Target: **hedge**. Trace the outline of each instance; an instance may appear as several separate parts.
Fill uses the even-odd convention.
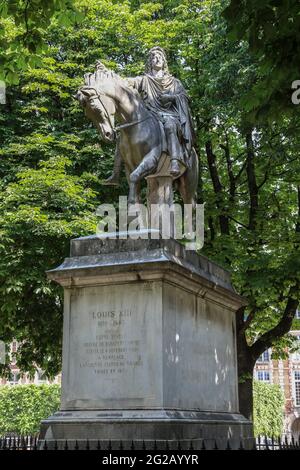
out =
[[[255,436],[262,435],[278,437],[282,435],[283,431],[284,395],[279,385],[270,384],[259,381],[254,381],[253,388],[253,395],[254,407],[253,411],[254,433]]]
[[[30,385],[0,386],[0,435],[11,433],[26,435],[27,434],[34,434],[39,432],[41,420],[48,417],[59,409],[60,399],[60,386],[56,384],[45,384],[39,385],[30,384]]]
[[[28,385],[6,386],[0,386],[0,435],[10,433],[23,434],[34,434],[39,432],[41,420],[46,418],[59,409],[60,399],[60,386],[56,384],[47,385],[49,384],[37,385],[32,384]],[[256,381],[254,381],[253,391],[254,399],[254,435],[281,436],[283,429],[283,416],[284,396],[279,386]]]

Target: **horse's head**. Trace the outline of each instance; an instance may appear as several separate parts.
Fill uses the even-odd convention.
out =
[[[104,141],[113,142],[115,138],[114,126],[116,109],[114,100],[105,92],[92,86],[83,86],[77,91],[76,98],[85,110],[87,117],[93,121]]]

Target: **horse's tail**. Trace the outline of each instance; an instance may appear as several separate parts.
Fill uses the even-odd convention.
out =
[[[197,193],[199,181],[199,159],[196,151],[194,147],[193,147],[191,151],[190,162],[190,176],[191,192],[193,195],[192,200],[193,198],[193,205],[197,204],[196,203],[197,197]]]
[[[184,174],[180,177],[178,182],[179,184],[179,189],[182,195],[183,202],[187,204],[191,204],[195,207],[197,197],[197,193],[199,178],[199,165],[198,156],[194,147],[193,147],[190,154],[189,164]]]

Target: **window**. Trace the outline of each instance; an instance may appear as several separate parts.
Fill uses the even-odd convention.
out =
[[[37,374],[37,380],[39,384],[47,383],[47,378],[44,372],[40,371],[38,371]]]
[[[298,371],[294,371],[294,382],[295,400],[295,404],[296,406],[300,406],[300,370]]]
[[[270,358],[269,350],[265,350],[267,351],[264,351],[264,353],[260,355],[257,361],[259,363],[265,362],[269,362]]]
[[[300,319],[300,310],[296,310],[295,318],[298,319]]]
[[[20,373],[14,372],[11,373],[11,379],[10,377],[9,384],[12,385],[17,385],[19,383],[20,379]]]
[[[257,380],[265,382],[270,382],[270,372],[266,370],[258,370],[256,374]]]
[[[296,361],[300,360],[300,335],[295,336],[295,339],[297,339],[298,346],[299,350],[296,352],[292,354],[292,359],[294,360],[298,360]]]

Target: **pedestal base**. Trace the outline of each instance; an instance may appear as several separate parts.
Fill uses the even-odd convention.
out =
[[[48,446],[54,443],[63,446],[67,440],[70,447],[74,446],[76,442],[79,447],[84,448],[88,440],[90,448],[96,448],[100,445],[103,449],[108,447],[110,442],[112,449],[118,449],[121,441],[124,448],[130,448],[133,442],[136,449],[141,448],[144,444],[149,450],[155,443],[158,448],[165,449],[167,440],[169,446],[178,447],[178,441],[183,449],[201,449],[203,440],[208,447],[218,441],[218,447],[226,447],[229,438],[231,445],[239,446],[241,439],[248,441],[251,447],[252,425],[243,416],[237,413],[205,412],[197,411],[153,410],[140,410],[88,411],[80,411],[57,412],[53,416],[42,422],[40,438],[47,441]]]
[[[228,273],[202,256],[187,251],[174,240],[107,240],[94,237],[72,240],[71,256],[58,268],[47,275],[64,286],[65,307],[64,312],[62,395],[60,411],[42,423],[41,438],[56,440],[94,441],[132,442],[176,441],[198,444],[204,440],[235,438],[236,442],[252,435],[252,424],[239,414],[238,397],[235,328],[235,312],[245,301],[233,291]]]

